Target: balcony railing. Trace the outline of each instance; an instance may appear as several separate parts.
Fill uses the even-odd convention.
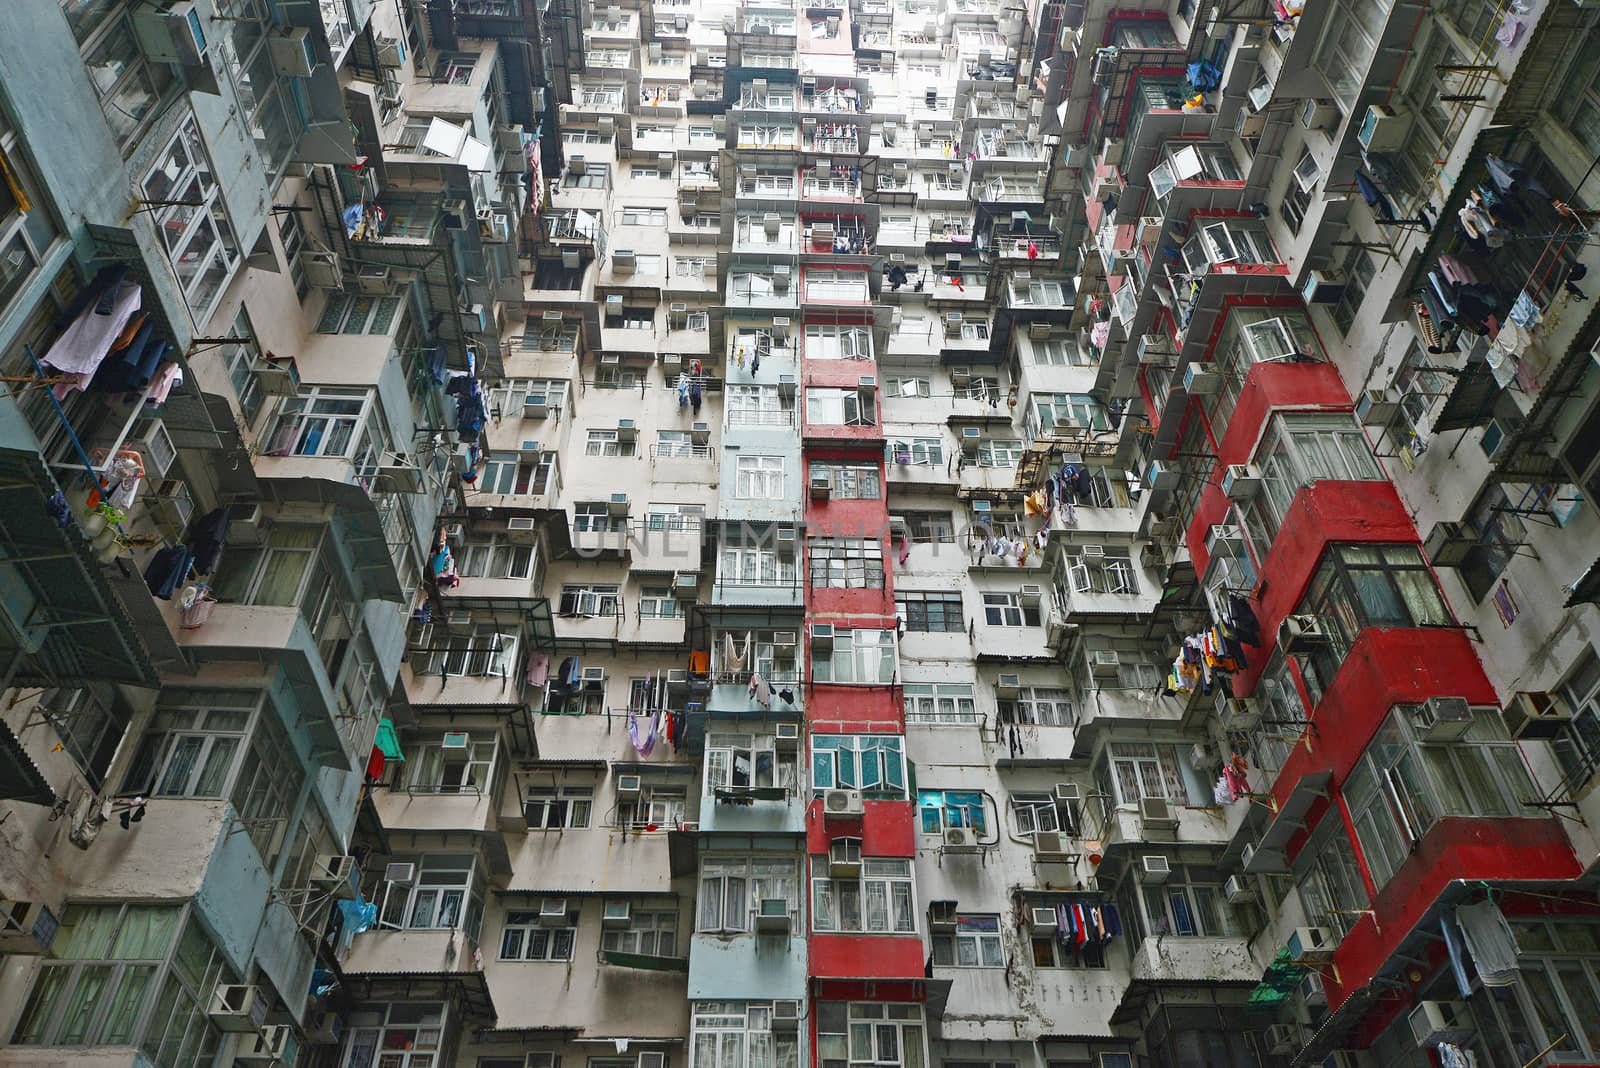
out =
[[[728,410],[727,420],[729,427],[738,426],[792,427],[795,422],[795,409],[770,410]]]
[[[859,182],[846,178],[806,178],[803,184],[804,196],[833,199],[861,199],[861,186]]]

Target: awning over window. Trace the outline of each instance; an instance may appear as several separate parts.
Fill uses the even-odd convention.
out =
[[[1485,424],[1491,419],[1501,387],[1495,378],[1487,362],[1480,359],[1471,361],[1462,369],[1442,410],[1432,422],[1432,430],[1437,431],[1460,430]]]
[[[16,735],[7,724],[0,720],[0,799],[51,806],[55,801],[54,792]]]
[[[382,753],[386,760],[401,761],[405,759],[404,753],[399,741],[396,729],[392,721],[388,719],[382,719],[379,723],[375,741],[375,745]]]

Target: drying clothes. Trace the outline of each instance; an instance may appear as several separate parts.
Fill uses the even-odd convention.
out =
[[[85,387],[103,362],[130,319],[138,309],[141,301],[141,289],[137,283],[125,280],[109,295],[111,302],[108,312],[100,312],[101,303],[85,309],[52,345],[41,361],[58,371],[78,376],[78,382],[55,387],[58,398],[63,397],[73,389]]]
[[[203,516],[191,529],[187,547],[192,552],[195,571],[203,575],[209,574],[216,569],[227,535],[230,516],[227,508],[217,508]]]
[[[1455,913],[1455,918],[1461,929],[1464,942],[1484,985],[1491,987],[1512,985],[1519,979],[1516,941],[1503,913],[1491,900],[1475,904],[1459,906]]]
[[[1232,794],[1225,776],[1221,776],[1215,783],[1213,789],[1213,800],[1219,806],[1225,806],[1232,803],[1236,799]]]
[[[694,415],[698,416],[701,410],[703,399],[702,389],[700,384],[697,379],[690,385],[690,401]]]
[[[1245,770],[1241,768],[1235,763],[1231,763],[1224,767],[1223,776],[1230,795],[1230,802],[1249,796],[1250,792]],[[1242,759],[1236,755],[1235,761]]]
[[[144,579],[152,595],[165,600],[170,600],[189,573],[193,557],[189,549],[183,546],[164,548],[155,553],[145,568]]]
[[[526,667],[526,680],[529,685],[543,687],[548,677],[550,660],[548,654],[538,651],[534,651],[529,654]]]
[[[678,402],[680,408],[688,407],[690,398],[690,386],[688,378],[684,375],[680,375],[677,386]]]
[[[1471,984],[1465,969],[1463,953],[1463,936],[1452,918],[1447,914],[1440,919],[1441,929],[1452,971],[1460,996],[1464,999],[1471,996]]]
[[[176,362],[168,362],[160,368],[151,386],[146,401],[151,405],[158,406],[164,403],[172,389],[182,384],[183,376],[181,367]]]
[[[770,683],[759,672],[752,675],[748,687],[748,697],[766,709],[771,709],[773,693]]]
[[[1379,219],[1392,221],[1396,218],[1392,205],[1387,197],[1367,174],[1358,170],[1356,174],[1356,182],[1363,200],[1372,208]]]
[[[742,650],[736,645],[732,632],[724,632],[722,671],[726,673],[738,673],[744,670],[749,660],[752,646],[753,637],[752,633],[747,631],[744,640]]]

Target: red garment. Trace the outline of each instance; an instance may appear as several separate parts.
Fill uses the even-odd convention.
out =
[[[1081,946],[1087,942],[1087,927],[1083,905],[1073,905],[1076,933],[1076,943]]]

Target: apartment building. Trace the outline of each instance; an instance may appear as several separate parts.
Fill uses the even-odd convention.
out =
[[[0,155],[7,264],[0,293],[6,697],[0,716],[0,1064],[241,1065],[252,1068],[1108,1068],[1600,1064],[1600,908],[1594,903],[1600,716],[1593,496],[1599,319],[1590,310],[1600,13],[1574,0],[1131,0],[1111,2],[680,0],[15,0],[0,46]]]

